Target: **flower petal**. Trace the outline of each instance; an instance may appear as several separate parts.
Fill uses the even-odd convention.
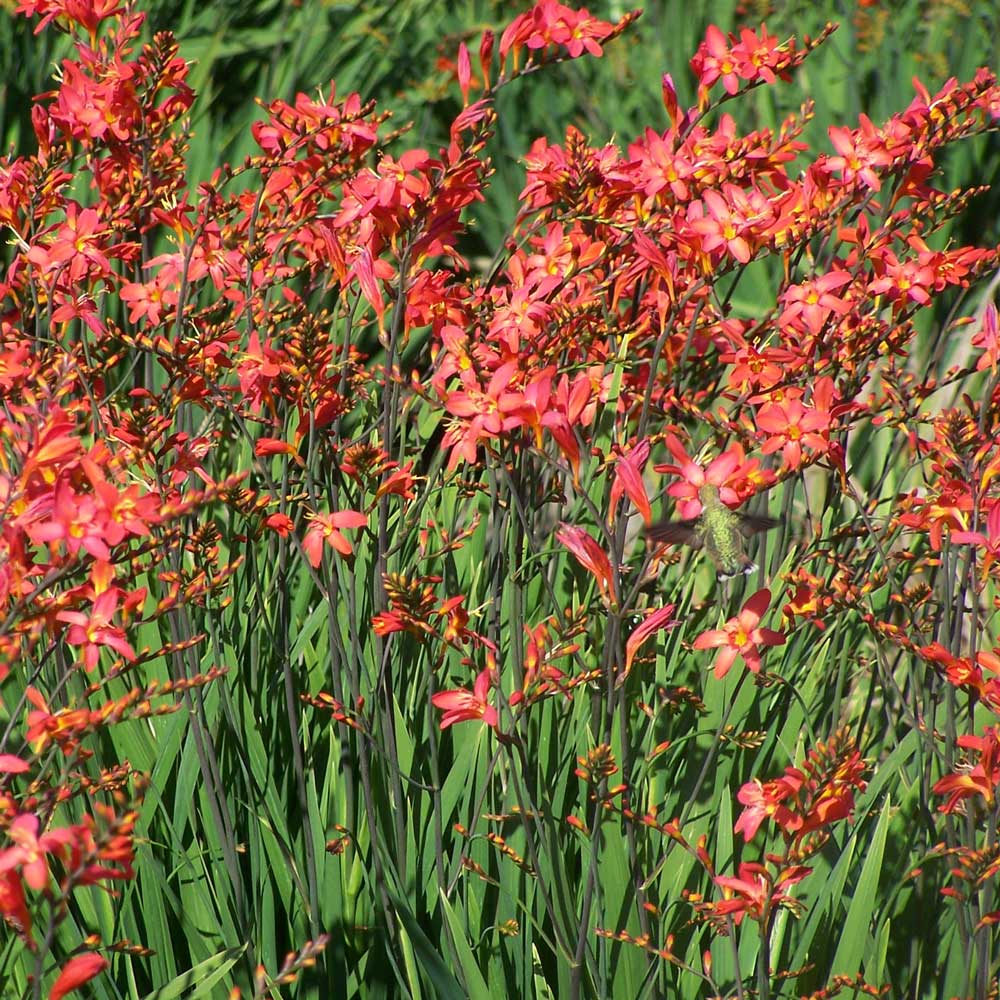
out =
[[[91,951],[74,957],[67,962],[53,986],[49,996],[49,1000],[59,1000],[67,994],[92,979],[109,966],[108,959]]]

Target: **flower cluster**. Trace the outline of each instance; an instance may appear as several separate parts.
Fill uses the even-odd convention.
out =
[[[737,799],[745,807],[734,828],[749,843],[766,820],[772,820],[787,841],[799,846],[810,835],[837,821],[851,817],[855,806],[854,793],[867,787],[863,776],[867,768],[858,751],[846,733],[838,733],[826,743],[821,743],[808,753],[800,768],[788,767],[780,778],[765,782],[755,779],[745,784],[738,793]]]
[[[749,844],[765,821],[770,819],[783,835],[783,851],[766,853],[762,862],[740,861],[736,875],[718,875],[702,842],[696,847],[686,840],[677,821],[666,825],[662,831],[697,860],[721,892],[721,898],[709,901],[692,892],[686,896],[700,916],[724,935],[748,917],[766,930],[780,907],[800,913],[805,903],[787,891],[807,878],[814,869],[803,863],[823,846],[834,823],[851,818],[855,807],[854,793],[865,791],[864,772],[868,769],[849,735],[840,731],[825,743],[818,743],[807,755],[800,768],[788,767],[782,777],[766,782],[750,781],[739,790],[738,799],[745,807],[734,828]]]

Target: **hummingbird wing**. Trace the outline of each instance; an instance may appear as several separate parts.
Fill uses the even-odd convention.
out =
[[[749,538],[758,533],[766,531],[778,526],[780,522],[779,520],[765,515],[760,515],[740,514],[740,520],[739,529],[744,537]]]
[[[648,538],[655,542],[662,543],[674,543],[685,544],[693,548],[697,549],[702,547],[702,538],[695,530],[697,522],[696,518],[691,519],[663,521],[647,529],[646,534]]]

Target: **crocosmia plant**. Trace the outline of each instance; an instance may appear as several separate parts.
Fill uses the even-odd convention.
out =
[[[262,92],[231,131],[247,154],[223,156],[211,137],[212,45],[254,46],[266,33],[175,36],[142,0],[22,0],[11,15],[50,78],[25,108],[0,172],[0,967],[3,998],[526,997],[590,998],[997,997],[1000,954],[1000,347],[995,300],[1000,264],[987,169],[999,169],[1000,87],[989,68],[909,86],[892,110],[823,123],[824,79],[842,37],[834,24],[793,36],[752,22],[703,24],[684,64],[649,68],[639,11],[596,14],[550,1],[468,17],[459,33],[438,32],[429,8],[399,24],[440,51],[396,90],[428,117],[392,118],[392,102],[324,79],[299,92]],[[642,89],[657,96],[656,116],[610,138],[568,112],[575,84],[627,72],[623,107]],[[843,29],[867,52],[892,45],[879,2],[864,3]],[[355,4],[364,59],[342,39],[345,76],[387,43],[380,14]],[[520,143],[519,107],[552,99],[548,125]],[[277,26],[321,15],[308,3],[259,8]],[[274,48],[274,67],[296,61],[299,43]]]

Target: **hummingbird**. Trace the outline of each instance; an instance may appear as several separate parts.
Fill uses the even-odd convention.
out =
[[[647,536],[655,542],[682,543],[697,549],[704,549],[715,566],[718,580],[726,580],[752,572],[758,568],[745,552],[745,540],[760,532],[776,527],[781,522],[768,516],[741,513],[730,509],[721,499],[718,486],[706,483],[699,488],[698,497],[702,505],[702,512],[695,518],[664,521],[647,529]]]

